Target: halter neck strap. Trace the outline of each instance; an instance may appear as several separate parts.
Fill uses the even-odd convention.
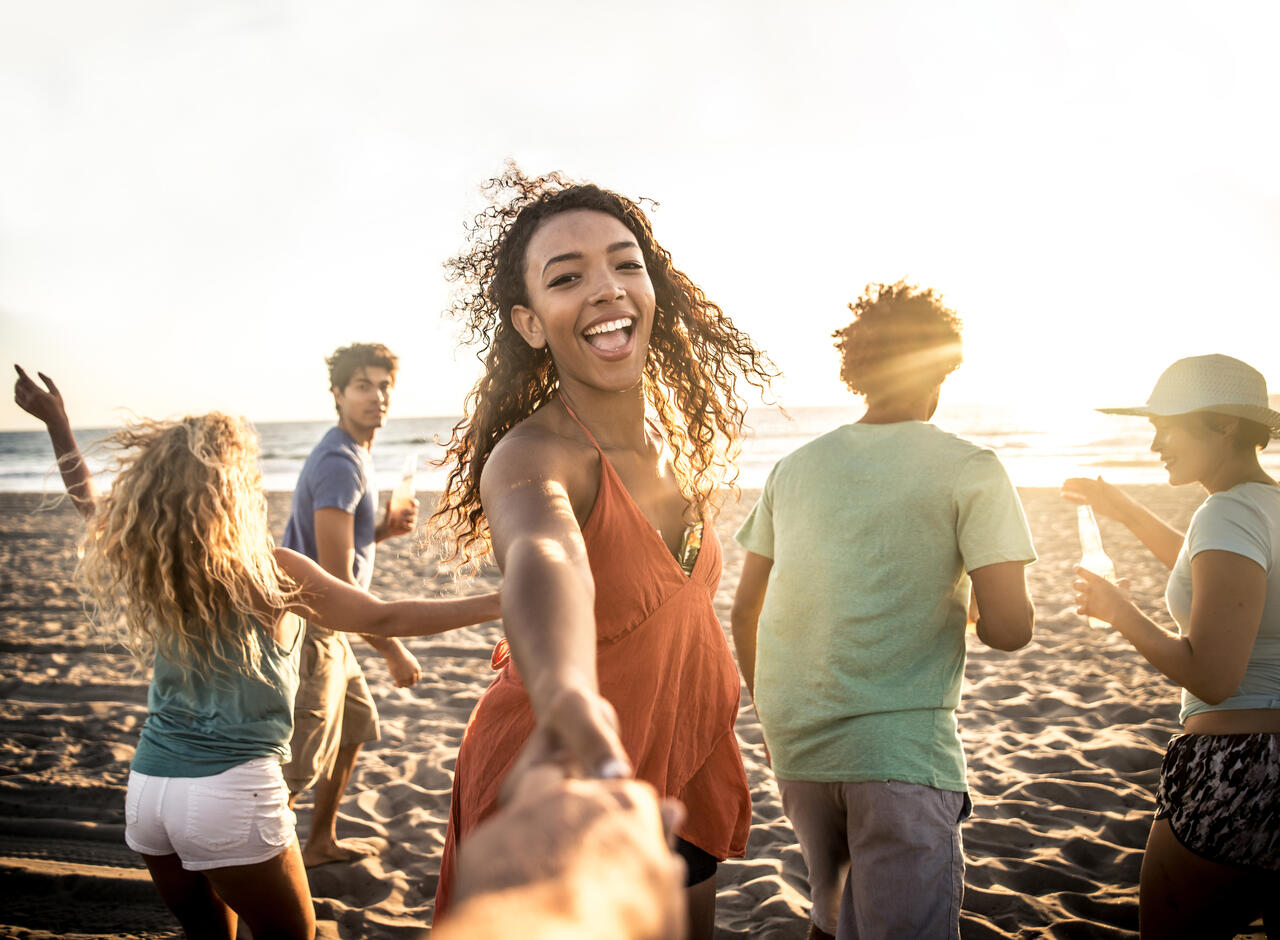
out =
[[[583,431],[596,449],[603,454],[603,450],[596,439],[570,406],[562,392],[557,397],[560,402],[568,414]]]

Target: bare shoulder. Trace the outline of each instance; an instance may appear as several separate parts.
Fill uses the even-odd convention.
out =
[[[590,443],[547,414],[548,410],[544,408],[511,429],[494,447],[483,470],[481,482],[482,502],[488,504],[498,493],[520,487],[560,487],[568,497],[579,519],[583,519],[593,503],[599,483],[600,467],[599,454]]]

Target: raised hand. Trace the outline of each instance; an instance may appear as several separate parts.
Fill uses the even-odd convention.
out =
[[[67,418],[62,396],[53,380],[43,373],[37,371],[37,375],[44,384],[43,388],[34,381],[30,377],[20,365],[13,364],[18,376],[14,388],[14,402],[25,411],[40,420],[47,425],[66,424]]]
[[[1092,506],[1095,512],[1114,520],[1123,522],[1125,514],[1132,506],[1132,501],[1116,487],[1099,477],[1094,479],[1086,478],[1068,478],[1062,485],[1060,492],[1063,497],[1073,502]]]
[[[22,367],[14,364],[18,376],[14,389],[14,400],[23,410],[42,421],[46,426],[63,481],[69,495],[78,512],[87,520],[95,512],[95,500],[91,476],[76,443],[60,392],[52,379],[40,371],[36,374],[44,384],[43,388],[30,378]]]

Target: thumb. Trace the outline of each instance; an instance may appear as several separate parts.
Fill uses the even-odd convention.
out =
[[[60,393],[54,381],[48,376],[42,372],[37,371],[37,375],[45,384],[49,392],[54,395],[60,397]]]

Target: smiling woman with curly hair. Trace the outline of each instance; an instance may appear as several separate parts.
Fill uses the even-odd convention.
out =
[[[688,862],[693,937],[711,936],[717,860],[744,852],[751,802],[733,731],[739,693],[734,664],[712,606],[722,558],[709,523],[717,488],[731,480],[745,409],[737,384],[743,379],[764,389],[776,371],[765,355],[673,263],[637,202],[594,185],[571,183],[557,174],[530,179],[511,167],[488,187],[492,205],[469,227],[470,248],[447,265],[460,290],[453,311],[481,349],[485,367],[448,448],[448,485],[435,518],[452,541],[452,561],[475,564],[491,547],[504,574],[505,641],[494,654],[500,673],[476,707],[459,754],[436,912],[449,906],[457,842],[496,807],[499,783],[526,742],[529,761],[557,754],[589,777],[634,773],[689,808],[678,845]]]

